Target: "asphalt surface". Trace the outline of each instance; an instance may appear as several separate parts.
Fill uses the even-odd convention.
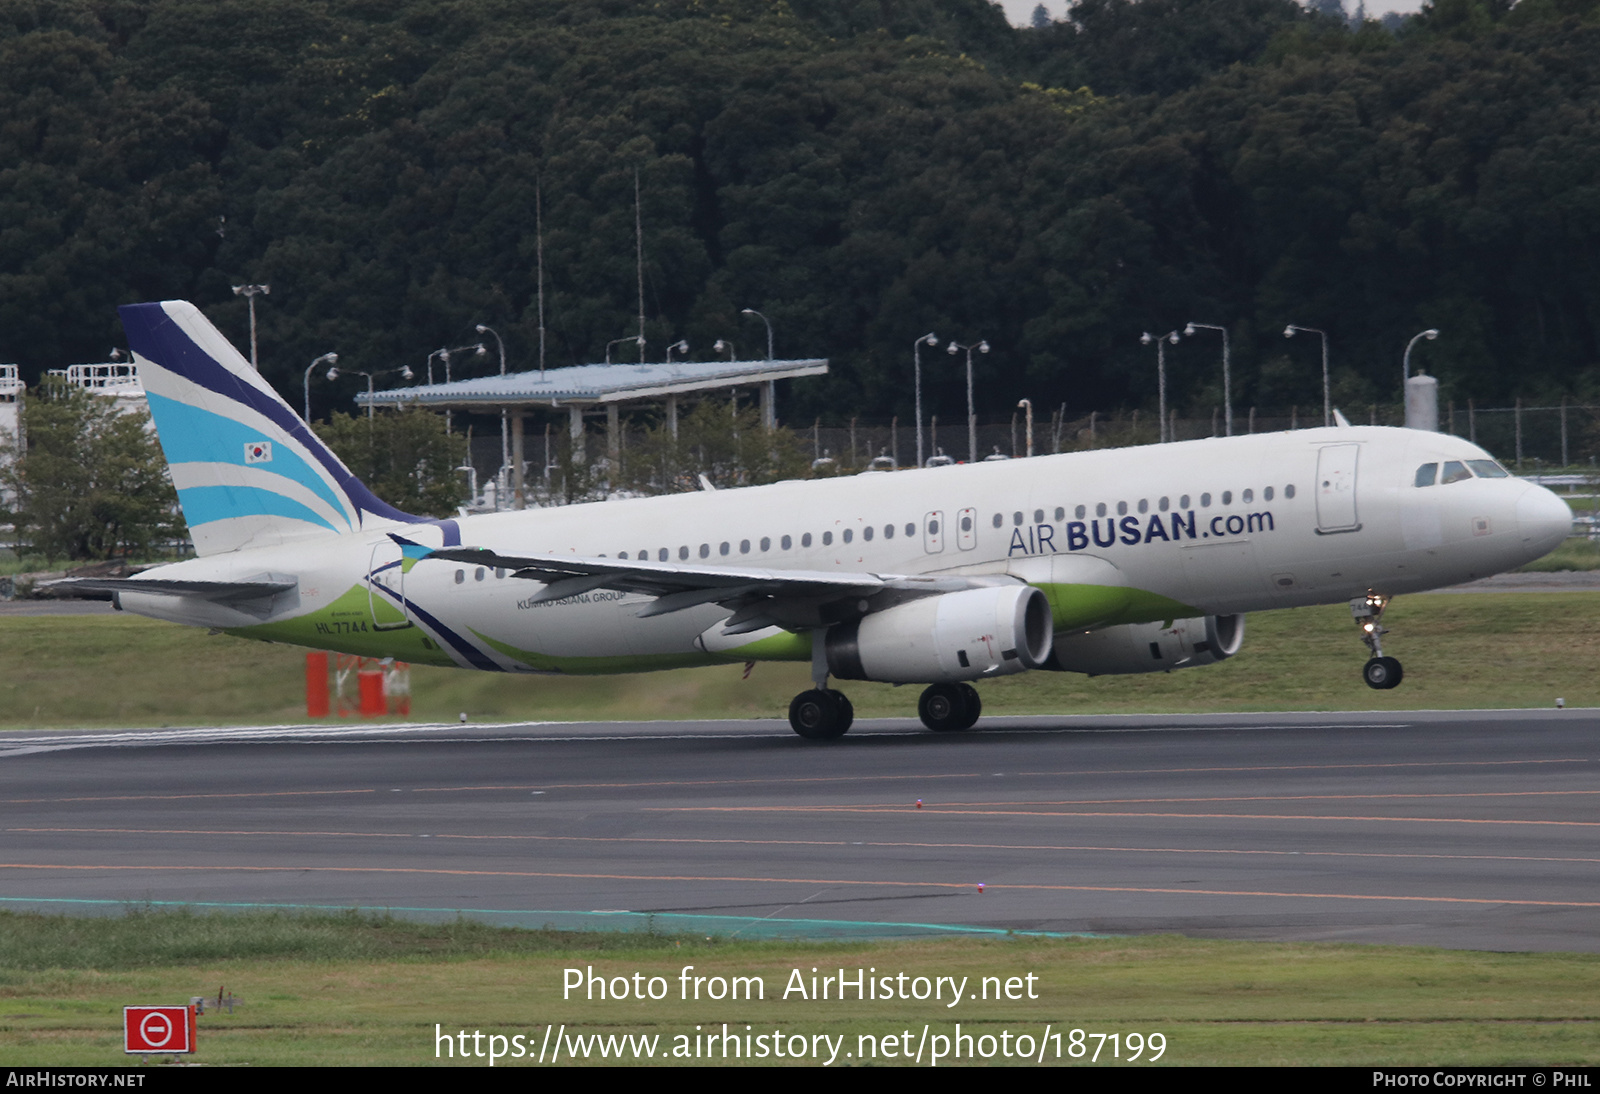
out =
[[[470,914],[502,924],[596,926],[606,917],[565,913],[641,913],[663,928],[797,936],[849,933],[853,924],[925,924],[1003,929],[1403,943],[1479,949],[1600,951],[1600,710],[988,719],[970,733],[934,735],[905,720],[862,721],[839,743],[804,743],[775,721],[25,733],[0,734],[0,907],[96,913],[146,901],[231,906],[274,904],[401,909],[414,916]]]

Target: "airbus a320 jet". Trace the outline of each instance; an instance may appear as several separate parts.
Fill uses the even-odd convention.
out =
[[[1410,430],[1343,426],[440,519],[406,515],[373,496],[191,303],[170,300],[119,309],[198,557],[125,579],[72,581],[78,594],[112,595],[119,609],[244,637],[404,661],[502,672],[595,674],[750,661],[809,661],[814,687],[793,698],[789,722],[802,738],[836,739],[851,726],[852,706],[828,678],[923,684],[918,715],[932,731],[964,730],[980,718],[976,681],[1032,670],[1123,675],[1205,665],[1234,656],[1243,644],[1245,612],[1348,601],[1369,654],[1361,674],[1373,689],[1399,685],[1402,665],[1382,651],[1382,616],[1391,596],[1455,584],[1513,568],[1549,552],[1571,532],[1569,507],[1552,492],[1511,476],[1483,450],[1454,436]]]

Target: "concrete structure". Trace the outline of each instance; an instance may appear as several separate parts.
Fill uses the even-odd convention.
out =
[[[524,415],[533,407],[566,408],[575,451],[581,451],[584,413],[605,410],[608,457],[614,467],[620,455],[620,409],[625,403],[664,402],[668,426],[676,436],[679,399],[696,393],[745,387],[759,388],[763,423],[770,429],[776,425],[774,388],[776,380],[827,374],[828,362],[824,359],[686,362],[573,366],[395,389],[356,396],[358,406],[419,406],[490,413],[509,412],[512,429],[511,484],[515,508],[525,507]]]

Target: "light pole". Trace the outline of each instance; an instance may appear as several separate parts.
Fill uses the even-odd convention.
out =
[[[1211,329],[1221,333],[1223,341],[1223,365],[1225,420],[1225,436],[1233,436],[1233,422],[1231,402],[1231,380],[1230,347],[1227,329],[1223,326],[1190,322],[1186,326],[1183,334],[1193,336],[1197,329]]]
[[[732,342],[720,339],[714,343],[714,351],[719,353],[725,350],[729,353],[729,361],[737,360],[735,348]]]
[[[1315,328],[1308,328],[1291,324],[1286,327],[1283,335],[1287,338],[1292,337],[1297,333],[1315,333],[1321,335],[1324,406],[1324,426],[1332,426],[1331,401],[1331,392],[1329,376],[1328,349],[1328,341],[1326,332]]]
[[[1164,335],[1154,336],[1147,332],[1141,334],[1140,342],[1145,345],[1156,344],[1158,352],[1158,392],[1159,422],[1158,437],[1160,442],[1164,443],[1169,439],[1167,435],[1166,383],[1164,360],[1164,348],[1167,343],[1178,344],[1179,338],[1177,331],[1173,330]]]
[[[398,371],[403,379],[409,380],[414,378],[414,372],[407,366],[402,366],[397,369],[386,369],[370,371],[356,370],[344,370],[353,374],[366,377],[369,399],[367,406],[367,415],[369,419],[369,438],[370,436],[370,425],[374,412],[373,398],[374,392],[374,380],[377,375],[382,375]],[[329,368],[327,375],[329,379],[336,379],[340,371],[336,368]]]
[[[1033,407],[1030,399],[1024,398],[1017,404],[1019,408],[1025,409],[1026,417],[1026,456],[1030,458],[1034,455],[1033,432]]]
[[[920,383],[920,349],[922,345],[937,346],[938,340],[936,335],[931,332],[918,338],[914,343],[914,389],[916,425],[917,468],[924,466],[923,415],[922,409]]]
[[[255,301],[257,295],[269,295],[271,290],[269,285],[262,284],[232,285],[234,295],[241,295],[247,298],[249,309],[250,327],[251,363],[253,370],[259,371],[257,355],[257,327]]]
[[[500,469],[502,475],[510,468],[509,419],[508,411],[502,407],[501,416],[502,463]],[[505,351],[503,341],[496,331],[484,324],[478,324],[475,328],[479,334],[489,333],[495,337],[499,354],[500,376],[506,375],[507,368]],[[500,501],[499,493],[504,485],[503,481],[497,485],[497,508]]]
[[[774,340],[772,324],[765,315],[751,308],[743,308],[740,314],[754,316],[761,319],[766,326],[767,336],[767,360],[774,360]]]
[[[314,359],[306,369],[304,373],[304,421],[309,427],[310,419],[309,392],[309,378],[312,371],[321,364],[335,365],[338,359],[338,353],[330,352],[321,355]],[[330,378],[336,375],[337,369],[330,369],[329,374]]]
[[[768,379],[765,386],[763,415],[765,427],[770,430],[776,427],[776,381]],[[767,353],[766,358],[769,362],[774,359],[774,339],[772,323],[765,315],[751,308],[744,308],[740,314],[754,316],[761,319],[766,327],[767,337]]]
[[[605,363],[608,365],[612,364],[611,357],[611,347],[626,342],[636,342],[640,350],[642,363],[646,342],[643,336],[637,335],[632,335],[607,342],[605,349]]]
[[[672,355],[674,351],[685,354],[689,351],[689,345],[686,340],[681,340],[668,346],[666,350],[666,363],[670,364],[672,361]]]
[[[1436,339],[1440,332],[1436,329],[1429,329],[1419,333],[1411,338],[1406,347],[1403,357],[1403,374],[1402,399],[1405,399],[1405,384],[1409,379],[1409,359],[1413,348],[1418,341],[1425,338],[1431,341]]]
[[[969,463],[977,463],[976,450],[976,432],[972,361],[973,350],[986,354],[991,350],[985,339],[974,345],[962,345],[952,341],[947,346],[947,352],[952,356],[963,350],[966,354],[966,380],[968,409]]]

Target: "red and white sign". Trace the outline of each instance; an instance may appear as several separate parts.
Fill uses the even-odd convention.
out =
[[[180,1006],[128,1006],[124,1008],[125,1040],[125,1052],[129,1054],[172,1053],[194,1053],[196,1038],[195,1007]]]

